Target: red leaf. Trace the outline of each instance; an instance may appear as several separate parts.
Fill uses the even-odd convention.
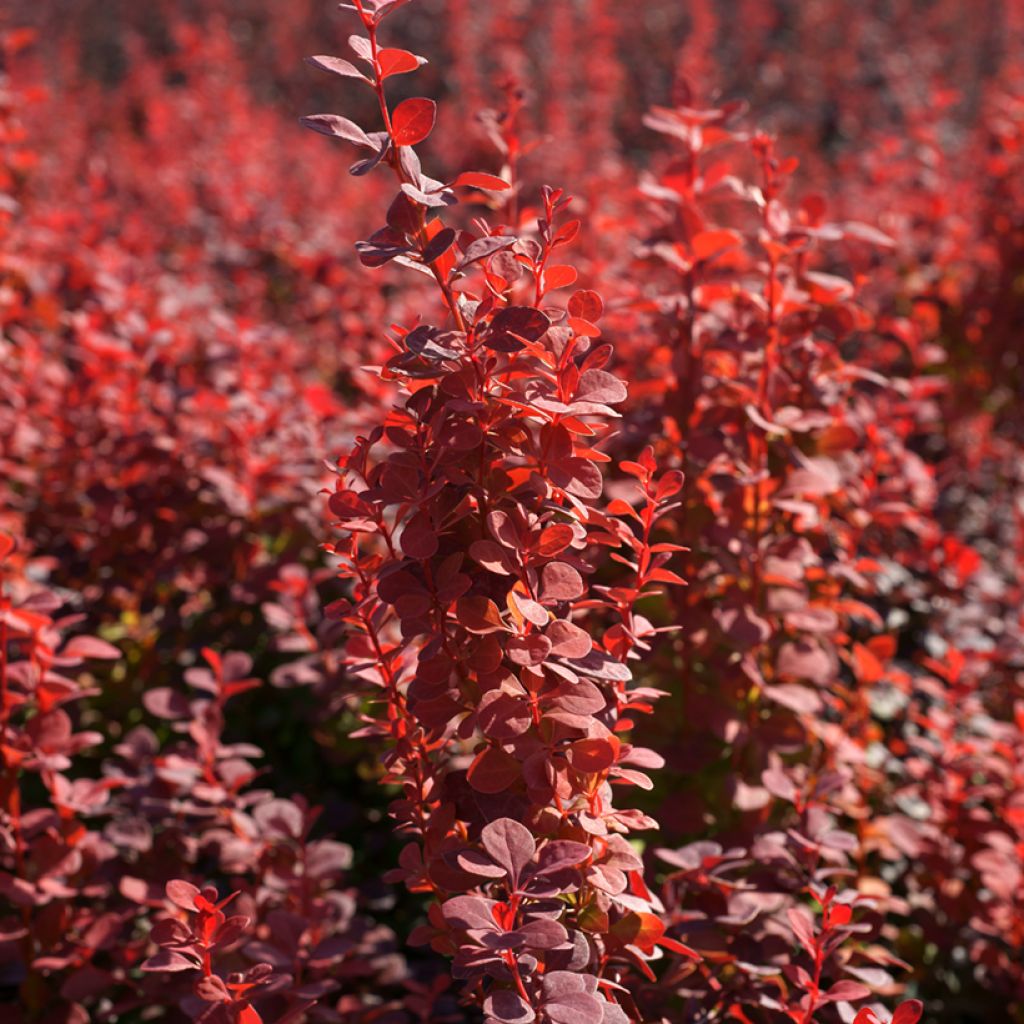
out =
[[[378,51],[377,57],[380,70],[380,79],[383,80],[391,76],[416,71],[421,65],[421,60],[407,50],[395,48],[384,48]]]
[[[574,267],[566,265],[555,265],[546,268],[543,275],[543,284],[545,292],[570,286],[576,282],[578,275]]]
[[[528,342],[538,341],[550,328],[550,321],[541,311],[531,307],[519,306],[512,306],[501,310],[494,317],[485,344],[492,349],[505,352],[517,351],[523,348],[523,339]]]
[[[502,818],[488,824],[481,830],[481,843],[486,851],[494,861],[504,869],[511,884],[515,887],[523,870],[533,857],[536,849],[536,843],[530,831],[521,823],[509,818]]]
[[[590,322],[595,323],[600,319],[604,308],[600,294],[592,290],[579,290],[570,297],[567,308],[570,316]]]
[[[852,283],[845,279],[831,274],[813,271],[807,271],[804,276],[813,300],[823,305],[827,305],[846,300],[853,296],[854,290]]]
[[[571,544],[574,538],[574,531],[568,524],[560,523],[545,528],[539,536],[533,550],[538,554],[546,558],[551,558],[559,554]]]
[[[655,946],[661,944],[664,936],[665,925],[655,914],[631,912],[612,925],[611,933],[625,945],[635,945],[645,953],[653,952]]]
[[[684,476],[682,472],[677,470],[672,470],[665,473],[658,482],[656,489],[655,496],[656,500],[660,502],[668,499],[681,491],[684,484]]]
[[[451,183],[451,187],[471,187],[489,191],[502,191],[510,189],[511,185],[506,181],[498,176],[480,172],[463,172]]]
[[[548,627],[545,634],[552,643],[551,653],[559,657],[574,659],[582,658],[589,654],[594,644],[589,633],[570,622],[563,620],[555,620]]]
[[[503,630],[505,628],[500,616],[499,610],[494,602],[486,598],[477,596],[459,598],[456,607],[456,614],[459,622],[468,632],[482,634]]]
[[[182,909],[196,912],[197,908],[195,900],[200,894],[199,888],[183,880],[173,880],[166,883],[165,890],[167,898],[175,905]]]
[[[869,1007],[864,1007],[859,1010],[854,1019],[853,1024],[881,1024],[877,1014]]]
[[[615,764],[618,743],[610,739],[595,738],[579,740],[570,746],[568,753],[568,759],[573,768],[580,772],[593,773],[604,771]]]
[[[552,562],[544,567],[541,578],[540,601],[546,602],[574,600],[582,595],[584,591],[582,578],[576,569],[564,562]]]
[[[685,585],[686,581],[680,576],[673,571],[662,568],[655,568],[644,577],[646,581],[660,582],[677,585]]]
[[[664,936],[657,941],[657,944],[663,948],[695,960],[700,960],[703,958],[695,950],[681,942],[668,936]]]
[[[690,246],[695,262],[708,261],[720,255],[724,252],[741,244],[743,238],[737,232],[729,229],[718,229],[700,232],[691,239]]]
[[[896,1010],[893,1016],[891,1024],[916,1024],[923,1013],[923,1003],[919,1000],[913,999],[902,1002]]]
[[[885,673],[884,665],[872,650],[864,645],[858,643],[854,645],[853,653],[855,674],[859,682],[866,685],[870,685],[878,682],[884,677]]]
[[[514,783],[521,775],[522,767],[516,759],[500,747],[488,747],[475,758],[466,775],[470,784],[479,793],[492,794],[502,792]]]
[[[439,545],[438,538],[431,525],[427,516],[421,514],[413,517],[403,530],[400,539],[400,544],[403,552],[410,557],[419,560],[429,559],[437,552]]]
[[[410,146],[418,144],[427,138],[432,130],[436,119],[436,102],[426,98],[410,98],[397,105],[392,115],[392,138],[395,146]]]
[[[507,643],[506,648],[510,661],[518,665],[530,667],[542,664],[552,649],[552,642],[546,636],[536,633],[525,636],[511,638]]]

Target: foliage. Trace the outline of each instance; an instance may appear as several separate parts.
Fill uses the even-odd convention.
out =
[[[1021,372],[1024,112],[1020,13],[1009,3],[965,19],[963,6],[714,2],[471,5],[459,0],[355,0],[344,7],[348,56],[297,57],[328,30],[320,4],[154,4],[103,23],[117,58],[96,81],[95,13],[34,3],[0,37],[0,1003],[13,1024],[491,1021],[499,1024],[694,1021],[860,1024],[1024,1020],[1024,475]],[[287,108],[328,97],[345,112],[307,115],[300,133]]]

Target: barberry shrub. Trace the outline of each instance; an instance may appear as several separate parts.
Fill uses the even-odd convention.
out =
[[[645,1020],[895,1024],[1024,1020],[1024,740],[1021,471],[1022,20],[1018,4],[790,4],[787,0],[561,4],[357,3],[349,56],[298,60],[330,25],[321,1],[68,6],[13,0],[0,15],[0,1013],[15,1024],[403,1022]],[[306,122],[357,152],[351,178],[289,114],[338,91],[346,111]],[[342,255],[355,237],[363,271]]]
[[[656,631],[636,605],[682,579],[665,566],[678,546],[655,540],[658,521],[670,512],[683,483],[679,472],[658,473],[651,451],[619,467],[636,480],[629,497],[603,501],[603,447],[627,388],[604,368],[613,353],[600,339],[601,296],[579,289],[560,303],[554,293],[573,287],[578,272],[558,259],[580,231],[562,191],[545,187],[535,225],[527,233],[478,219],[457,229],[442,219],[466,192],[484,197],[511,188],[503,178],[470,170],[445,182],[426,176],[414,147],[428,139],[436,106],[427,98],[407,98],[392,109],[386,95],[388,78],[417,69],[423,58],[379,44],[380,25],[397,5],[354,3],[364,33],[349,40],[359,66],[333,56],[311,58],[316,67],[359,81],[376,94],[383,130],[369,131],[336,114],[307,116],[306,126],[370,152],[351,171],[386,167],[399,186],[383,227],[357,246],[365,266],[396,263],[435,280],[437,316],[393,328],[395,353],[378,372],[397,386],[401,402],[339,462],[338,482],[328,504],[345,539],[330,546],[353,592],[328,610],[351,634],[344,650],[350,676],[370,686],[366,731],[390,739],[384,781],[402,788],[390,811],[409,842],[393,875],[432,897],[428,923],[412,936],[453,957],[453,971],[490,1019],[507,1022],[589,1016],[610,1021],[637,1018],[625,980],[667,949],[687,957],[692,952],[666,935],[628,834],[654,824],[645,815],[614,806],[612,785],[648,787],[660,757],[629,742],[627,732],[659,693],[633,677]],[[605,585],[588,579],[607,568]]]

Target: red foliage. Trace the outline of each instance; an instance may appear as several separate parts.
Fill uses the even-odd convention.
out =
[[[0,39],[0,1001],[12,1024],[492,1021],[507,1024],[693,1020],[861,1024],[1024,1020],[1024,383],[1019,340],[1024,324],[1024,108],[1019,5],[699,2],[622,5],[352,0],[348,57],[299,58],[327,32],[320,4],[208,1],[99,13],[90,5],[27,4]],[[341,90],[344,111],[302,118],[327,141],[299,133],[290,112]],[[328,145],[356,152],[347,180]]]

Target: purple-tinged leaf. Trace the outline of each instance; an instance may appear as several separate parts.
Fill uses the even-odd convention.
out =
[[[299,120],[306,127],[323,135],[340,138],[362,147],[370,149],[376,148],[371,138],[356,124],[350,120],[339,115],[329,114],[317,114],[304,117]]]
[[[481,832],[481,843],[486,851],[498,865],[504,868],[513,887],[517,887],[522,870],[531,860],[536,849],[535,841],[530,831],[523,824],[508,818],[503,818],[484,826]]]
[[[536,1020],[536,1014],[527,1002],[517,993],[509,989],[501,989],[495,988],[490,991],[483,1005],[484,1012],[501,1024],[529,1024]]]
[[[368,83],[371,81],[352,64],[348,61],[341,58],[325,55],[316,55],[305,58],[306,63],[332,74],[349,78],[356,78]]]

